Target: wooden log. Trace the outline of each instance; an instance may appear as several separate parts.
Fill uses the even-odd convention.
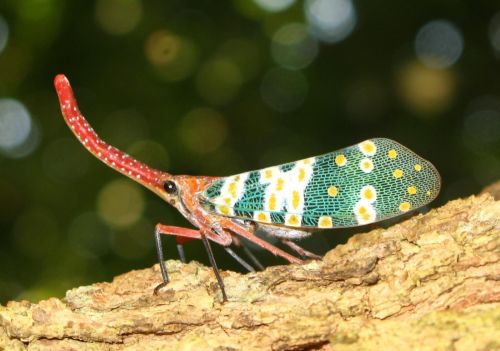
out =
[[[159,283],[160,273],[157,265],[151,268],[129,272],[116,277],[109,283],[99,283],[69,290],[64,299],[51,298],[35,304],[25,301],[13,301],[0,308],[0,350],[358,350],[500,350],[500,201],[496,201],[490,193],[480,195],[452,201],[423,215],[416,215],[387,229],[378,229],[354,236],[344,245],[337,246],[320,261],[310,261],[302,265],[289,265],[269,267],[263,272],[244,274],[222,271],[229,301],[223,304],[212,270],[196,262],[185,264],[172,260],[167,263],[172,282],[155,297],[152,289]],[[492,192],[500,187],[498,182]]]

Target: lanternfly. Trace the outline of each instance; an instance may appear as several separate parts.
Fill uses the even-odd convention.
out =
[[[154,289],[156,294],[169,280],[163,257],[161,234],[176,235],[180,254],[183,261],[182,243],[196,239],[202,239],[220,287],[223,301],[228,299],[210,247],[210,240],[222,245],[232,256],[251,271],[253,267],[247,263],[229,247],[234,243],[241,245],[240,236],[293,263],[298,263],[302,261],[255,235],[257,229],[277,238],[303,257],[318,257],[295,244],[293,240],[311,235],[315,231],[330,228],[343,228],[368,224],[394,217],[428,204],[438,195],[440,188],[440,175],[432,164],[397,142],[383,138],[374,138],[330,153],[276,166],[227,177],[192,176],[184,175],[176,176],[149,167],[101,140],[80,113],[70,85],[65,76],[59,74],[55,79],[55,86],[59,97],[62,113],[67,123],[80,142],[94,155],[109,166],[148,188],[180,211],[197,229],[193,229],[156,224],[155,235],[163,282]],[[249,251],[245,250],[254,263],[259,264]]]

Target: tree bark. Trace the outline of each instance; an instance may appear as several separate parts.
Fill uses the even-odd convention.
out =
[[[13,301],[0,308],[0,350],[272,350],[500,350],[500,203],[491,194],[499,194],[500,182],[487,193],[453,201],[424,215],[416,215],[387,229],[378,229],[354,236],[344,245],[337,246],[320,261],[310,261],[302,265],[289,265],[269,267],[263,272],[240,274],[228,271],[222,272],[229,300],[222,305],[220,292],[211,269],[195,262],[184,264],[172,260],[167,263],[172,282],[155,297],[152,289],[159,283],[160,273],[157,265],[149,269],[132,271],[116,277],[111,283],[99,283],[69,290],[64,299],[51,298],[35,304],[25,301]]]

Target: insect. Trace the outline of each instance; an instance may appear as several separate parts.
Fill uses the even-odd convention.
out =
[[[63,75],[57,75],[54,82],[65,121],[82,144],[101,161],[151,190],[178,210],[196,229],[157,224],[154,231],[157,251],[163,281],[155,289],[155,294],[170,281],[163,257],[161,235],[175,235],[179,246],[189,240],[199,239],[203,242],[220,288],[223,301],[227,301],[227,295],[210,246],[210,241],[220,244],[236,259],[251,271],[251,266],[230,249],[231,244],[241,244],[240,238],[244,238],[292,263],[302,263],[300,259],[275,246],[255,234],[259,230],[278,238],[302,257],[318,257],[298,246],[293,240],[306,237],[321,229],[353,227],[380,221],[400,215],[425,205],[435,199],[440,189],[440,177],[435,167],[429,162],[395,141],[383,138],[374,138],[330,153],[276,166],[226,177],[175,175],[149,167],[101,140],[80,112],[68,79]]]

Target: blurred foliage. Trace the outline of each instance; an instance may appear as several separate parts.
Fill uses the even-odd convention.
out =
[[[57,72],[67,74],[73,85],[82,110],[102,138],[154,167],[178,174],[228,175],[331,151],[377,135],[397,140],[433,162],[443,175],[443,190],[434,207],[456,197],[470,195],[500,176],[500,6],[497,1],[379,1],[321,0],[295,1],[237,0],[232,2],[111,0],[85,1],[39,0],[1,0],[0,11],[0,302],[23,298],[34,300],[62,294],[68,288],[111,278],[116,274],[156,263],[152,231],[156,223],[190,226],[178,213],[162,201],[93,158],[73,137],[61,117],[52,81]],[[348,235],[366,228],[319,233],[303,244],[319,254],[347,239]],[[208,262],[199,241],[185,245],[188,258]],[[214,248],[220,268],[241,269],[222,249]],[[166,257],[177,258],[173,238],[165,238]],[[265,252],[255,252],[266,264],[282,263]]]

